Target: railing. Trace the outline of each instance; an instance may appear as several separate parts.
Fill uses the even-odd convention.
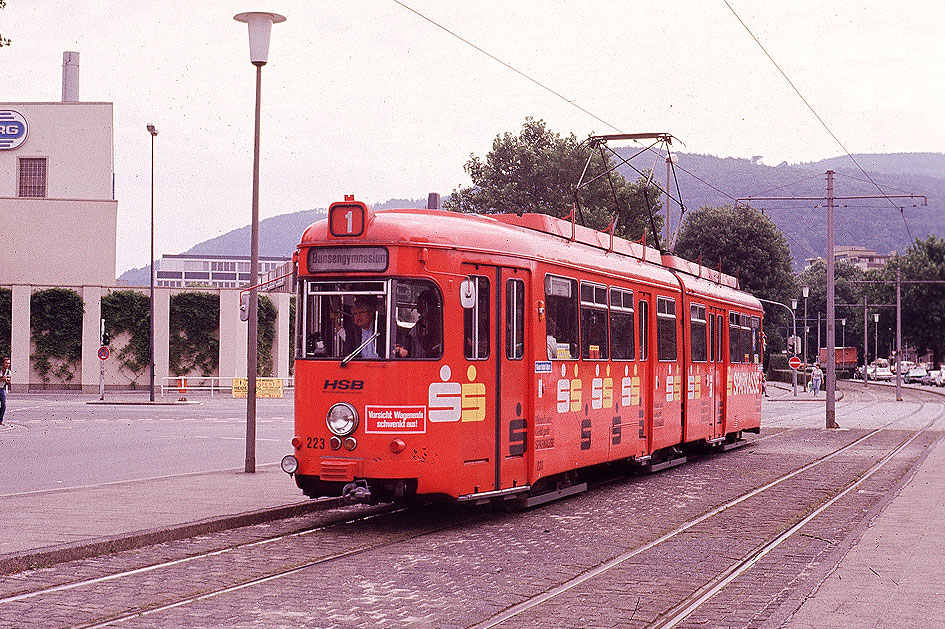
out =
[[[186,377],[162,377],[161,382],[161,398],[165,397],[166,391],[175,392],[182,396],[193,391],[209,391],[212,398],[217,393],[232,394],[234,380],[245,380],[245,378],[223,377],[188,376]],[[294,378],[264,378],[260,377],[256,380],[281,380],[282,390],[294,389]]]

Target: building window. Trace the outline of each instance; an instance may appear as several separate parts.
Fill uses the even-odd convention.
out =
[[[18,197],[46,197],[46,183],[47,179],[46,158],[21,158],[19,161],[19,178]]]

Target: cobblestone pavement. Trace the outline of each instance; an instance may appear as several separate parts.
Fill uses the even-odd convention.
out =
[[[496,615],[545,594],[548,598],[501,622],[502,627],[640,627],[663,624],[684,604],[858,479],[923,425],[938,421],[877,470],[678,623],[688,627],[776,627],[786,622],[860,538],[863,528],[885,508],[927,454],[942,429],[942,404],[911,401],[896,406],[867,393],[852,396],[837,417],[847,429],[829,432],[817,426],[818,410],[787,405],[746,448],[701,458],[652,476],[627,477],[595,488],[585,494],[517,514],[438,506],[403,509],[356,507],[194,538],[0,578],[0,626],[82,626],[230,587],[235,589],[121,622],[124,627],[342,627],[346,626],[433,627],[487,626]],[[832,458],[711,516],[713,510],[859,439],[895,418],[901,420]],[[138,573],[25,598],[38,589],[103,578],[122,569]],[[174,564],[151,570],[144,569],[160,561]]]

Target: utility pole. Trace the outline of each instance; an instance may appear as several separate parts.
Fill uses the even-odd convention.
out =
[[[834,248],[834,201],[839,200],[868,199],[885,199],[889,200],[899,198],[922,199],[925,206],[928,200],[922,195],[872,195],[836,196],[833,187],[834,170],[827,170],[826,197],[801,197],[797,196],[769,197],[744,197],[735,200],[736,207],[739,202],[766,201],[827,201],[827,267],[826,271],[827,309],[827,344],[828,366],[826,374],[826,428],[836,428],[835,414],[836,371],[835,358],[835,342],[833,338],[835,323],[835,271]]]
[[[827,347],[827,369],[826,376],[827,380],[826,395],[826,429],[838,428],[835,418],[836,363],[835,344],[835,269],[834,246],[834,192],[833,181],[834,171],[828,169],[827,174],[827,195],[828,203],[827,226],[827,267],[826,271],[827,323],[826,335]],[[818,323],[818,337],[820,329]]]
[[[902,401],[901,388],[901,377],[899,365],[901,353],[901,270],[897,268],[896,279],[896,319],[897,323],[896,340],[896,358],[897,362],[896,377],[896,397],[897,401]]]

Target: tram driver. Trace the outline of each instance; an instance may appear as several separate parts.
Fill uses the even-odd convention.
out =
[[[378,304],[375,296],[360,296],[355,299],[352,314],[354,326],[349,328],[345,327],[340,328],[337,333],[342,342],[343,354],[348,355],[352,353],[375,334],[375,322]],[[377,339],[372,339],[357,355],[362,358],[380,358],[377,349]]]

